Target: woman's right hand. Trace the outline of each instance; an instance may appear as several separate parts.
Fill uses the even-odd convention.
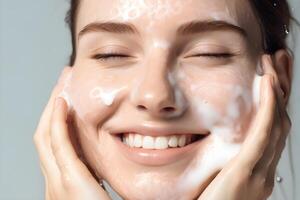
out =
[[[64,86],[64,83],[66,78],[70,72],[70,67],[66,67],[52,93],[49,101],[42,115],[34,136],[34,141],[39,155],[42,172],[45,178],[46,188],[46,200],[81,200],[85,199],[92,200],[108,200],[110,199],[108,195],[100,185],[77,155],[70,138],[69,134],[73,134],[68,131],[69,125],[67,121],[68,113],[67,103],[62,98],[58,97]]]
[[[273,63],[270,56],[263,56],[263,67],[265,74],[262,80],[261,100],[257,114],[252,125],[249,129],[249,134],[246,139],[239,154],[230,161],[211,182],[197,200],[265,200],[270,196],[273,190],[275,177],[276,168],[285,145],[287,137],[291,127],[291,122],[285,108],[284,99],[284,95],[281,91],[279,80],[274,70]]]

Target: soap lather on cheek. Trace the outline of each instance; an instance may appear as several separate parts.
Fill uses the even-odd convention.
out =
[[[208,104],[208,102],[202,100],[199,105],[199,101],[194,100],[194,103],[198,103],[198,111],[202,120],[204,120],[204,124],[211,132],[211,140],[209,144],[208,142],[206,147],[199,152],[193,162],[184,172],[180,178],[178,182],[178,189],[183,192],[188,189],[202,185],[207,178],[218,170],[222,169],[226,163],[236,155],[237,155],[240,150],[242,144],[237,143],[233,143],[226,141],[226,137],[222,137],[222,135],[229,136],[234,133],[236,129],[230,125],[232,120],[238,120],[240,113],[237,109],[239,109],[236,101],[236,97],[242,96],[246,102],[248,109],[252,108],[257,108],[259,100],[260,95],[259,91],[262,77],[256,74],[253,79],[252,90],[252,96],[250,95],[251,93],[248,88],[239,88],[233,96],[227,114],[225,118],[220,115],[213,106]],[[225,124],[221,127],[216,125],[223,117],[228,125]],[[254,105],[254,107],[250,107]]]
[[[192,96],[193,107],[195,107],[197,111],[202,128],[209,130],[211,134],[215,134],[222,138],[224,141],[231,142],[238,136],[241,131],[241,116],[248,115],[251,111],[251,103],[252,105],[251,97],[251,93],[249,89],[241,86],[231,85],[226,85],[221,87],[224,89],[231,95],[224,99],[226,102],[222,111],[218,108],[212,103],[208,100],[202,99],[205,97],[202,97],[203,89],[202,89],[197,92],[197,88],[195,89],[194,94],[200,94]]]
[[[112,89],[105,89],[100,87],[96,87],[90,91],[90,95],[89,93],[91,99],[99,99],[103,104],[107,106],[111,106],[113,103],[115,99],[117,94],[126,87],[118,88],[120,89],[116,89],[110,90]]]
[[[183,191],[187,191],[191,188],[196,188],[200,185],[203,185],[210,175],[221,169],[224,165],[238,153],[241,147],[241,144],[230,144],[226,142],[216,135],[212,135],[211,139],[211,143],[209,143],[203,151],[199,152],[191,165],[186,169],[180,178],[177,186],[179,190]]]
[[[61,92],[58,96],[64,99],[66,102],[68,106],[68,108],[69,112],[72,108],[75,111],[80,118],[84,118],[84,116],[92,111],[88,109],[89,107],[90,106],[85,106],[83,107],[82,101],[83,99],[85,103],[86,101],[86,105],[90,105],[90,103],[94,104],[92,101],[96,100],[99,104],[99,105],[110,106],[114,103],[115,99],[120,92],[126,88],[125,86],[121,87],[117,89],[108,88],[97,86],[90,90],[90,91],[87,96],[81,96],[85,94],[83,91],[87,89],[81,89],[79,90],[83,92],[80,94],[76,94],[71,91],[75,91],[78,89],[71,88],[72,75],[72,71],[65,80],[63,88]]]

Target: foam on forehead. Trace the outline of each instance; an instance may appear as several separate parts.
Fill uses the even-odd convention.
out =
[[[170,1],[166,0],[120,0],[117,9],[112,11],[113,13],[116,17],[114,18],[125,21],[133,20],[142,16],[146,16],[152,20],[160,20],[165,17],[171,14],[173,14],[179,12],[182,7],[182,4],[190,2],[190,0],[180,1],[182,0],[174,0]]]

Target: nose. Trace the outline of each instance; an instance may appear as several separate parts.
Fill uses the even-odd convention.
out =
[[[165,118],[179,117],[185,112],[186,108],[186,101],[184,96],[179,87],[175,84],[173,80],[170,80],[170,76],[162,70],[152,70],[147,72],[143,79],[139,83],[136,87],[134,91],[132,96],[132,100],[136,109],[140,112],[145,112],[152,116],[156,117]]]

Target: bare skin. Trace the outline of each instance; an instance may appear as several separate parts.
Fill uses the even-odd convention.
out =
[[[271,60],[269,56],[265,56],[263,61],[265,72],[263,79],[261,94],[261,100],[259,110],[254,122],[249,130],[249,137],[247,137],[239,154],[226,165],[221,171],[209,184],[204,191],[198,198],[200,200],[205,199],[218,200],[221,198],[227,200],[262,200],[267,198],[271,194],[274,184],[275,170],[285,145],[286,138],[288,134],[291,124],[285,109],[284,97],[280,91],[279,81],[273,69]],[[67,106],[65,101],[57,96],[62,86],[60,81],[55,88],[42,116],[35,135],[34,140],[40,157],[42,170],[44,174],[46,182],[46,200],[69,199],[95,199],[103,200],[110,198],[101,187],[93,176],[77,155],[71,141],[68,126]],[[62,80],[68,69],[65,69],[65,72],[61,74]]]

